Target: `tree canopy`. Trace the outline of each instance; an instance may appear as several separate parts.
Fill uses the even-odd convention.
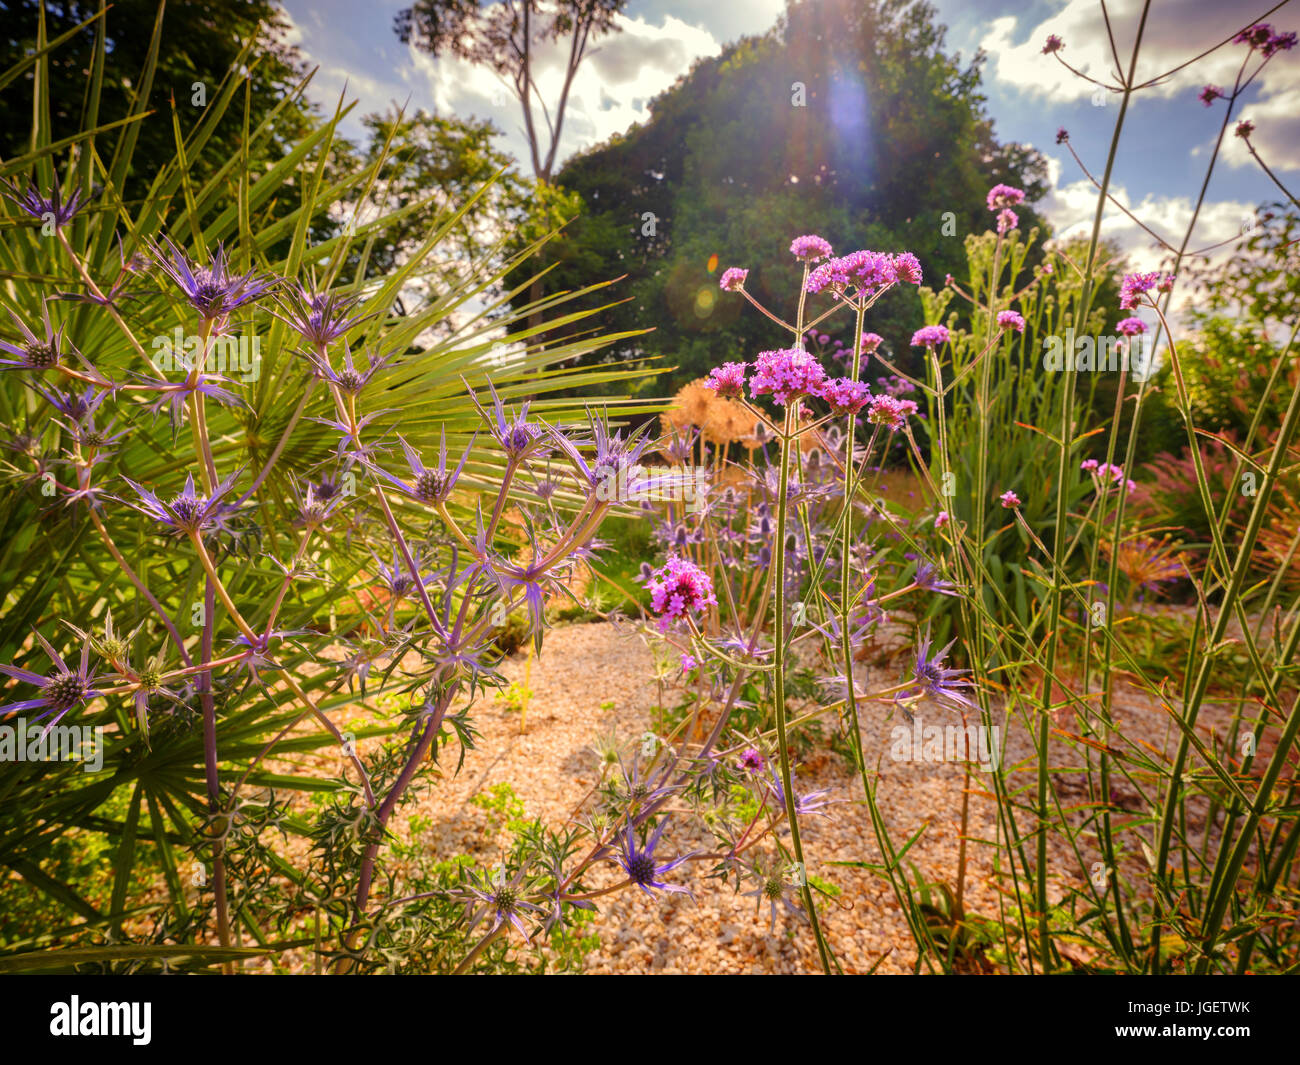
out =
[[[724,359],[745,358],[780,341],[779,330],[756,315],[742,313],[742,299],[718,292],[718,276],[728,266],[750,267],[748,287],[761,300],[790,291],[788,242],[795,235],[818,232],[841,253],[860,247],[916,253],[932,285],[964,265],[963,237],[993,224],[984,198],[991,185],[1002,182],[1023,187],[1030,202],[1045,192],[1046,162],[1032,148],[997,142],[980,93],[981,54],[965,65],[943,51],[944,33],[930,4],[906,0],[791,0],[781,21],[765,35],[743,39],[696,66],[650,105],[651,119],[571,159],[556,176],[559,183],[581,196],[586,208],[549,252],[557,264],[545,282],[550,290],[577,287],[595,266],[598,276],[628,276],[619,291],[627,299],[602,324],[614,331],[652,324],[656,331],[603,356],[621,360],[655,357],[677,368],[671,383],[693,378]],[[894,294],[873,311],[872,328],[901,354],[918,311],[912,295]],[[1042,222],[1027,204],[1020,217],[1023,229]]]

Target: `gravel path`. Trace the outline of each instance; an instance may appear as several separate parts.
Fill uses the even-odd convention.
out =
[[[555,628],[528,674],[533,694],[522,736],[518,712],[486,703],[474,713],[482,738],[459,777],[444,780],[405,811],[434,821],[418,838],[441,856],[468,852],[494,863],[504,838],[470,798],[495,784],[508,781],[529,816],[554,824],[567,818],[599,779],[596,755],[589,749],[595,737],[616,727],[620,737],[635,738],[648,729],[657,695],[651,654],[640,638],[621,636],[605,623]],[[741,973],[794,973],[820,970],[808,925],[780,919],[770,935],[768,911],[707,876],[709,862],[691,862],[672,874],[696,896],[647,896],[625,889],[600,899],[596,926],[602,945],[587,958],[590,972]],[[843,894],[823,907],[826,933],[846,972],[910,972],[915,956],[906,922],[888,884],[866,870],[829,863],[880,861],[859,779],[841,757],[823,752],[800,767],[798,790],[829,789],[838,802],[830,817],[801,820],[809,872],[834,884]],[[862,710],[864,749],[872,761],[881,754],[879,802],[896,844],[929,825],[907,857],[928,879],[955,883],[964,772],[960,764],[892,761],[888,756],[891,730],[902,718],[885,719],[885,708],[872,703]],[[1000,894],[991,886],[991,848],[973,842],[968,849],[967,911],[997,917]],[[994,839],[995,808],[978,773],[972,778],[971,839]],[[679,817],[660,846],[665,856],[708,847],[710,840]],[[614,883],[623,874],[607,863],[588,878],[595,888]],[[1012,759],[1029,759],[1032,751],[1025,736],[1012,734],[1008,742]],[[511,680],[523,680],[524,662],[511,659],[503,669]],[[1074,868],[1074,859],[1064,849],[1054,857],[1053,866]]]

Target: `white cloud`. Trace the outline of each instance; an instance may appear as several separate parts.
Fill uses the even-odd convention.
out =
[[[1115,61],[1101,7],[1095,0],[1071,0],[1058,12],[1022,32],[1017,15],[994,19],[980,44],[991,55],[990,73],[1003,83],[1029,93],[1066,101],[1089,99],[1098,87],[1068,71],[1056,58],[1041,51],[1049,33],[1063,38],[1062,60],[1098,81],[1116,83]],[[1139,84],[1171,70],[1240,30],[1250,14],[1242,5],[1226,4],[1221,0],[1163,0],[1150,5],[1135,75]],[[1245,46],[1229,44],[1146,90],[1164,96],[1192,93],[1205,83],[1231,87],[1246,53]],[[1126,73],[1141,16],[1144,0],[1113,0],[1107,7],[1119,62]],[[1259,83],[1270,95],[1285,77],[1286,56],[1267,65]],[[1028,35],[1020,44],[1014,39]]]

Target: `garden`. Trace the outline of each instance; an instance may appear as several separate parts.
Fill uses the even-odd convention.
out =
[[[423,55],[496,72],[526,124],[527,160],[510,155],[490,121],[415,107],[360,117],[346,98],[323,110],[274,4],[14,4],[0,85],[0,972],[99,974],[1282,974],[1300,971],[1300,304],[1300,215],[1295,168],[1270,157],[1258,86],[1297,63],[1287,9],[1224,13],[1234,24],[1168,64],[1149,1],[1090,15],[1112,70],[1071,61],[1086,42],[1052,33],[1033,48],[1044,73],[1085,84],[1105,134],[1056,133],[1051,146],[1089,193],[1083,225],[1061,226],[1043,152],[994,137],[975,63],[951,58],[928,3],[790,0],[776,25],[698,61],[626,132],[568,155],[560,149],[568,90],[627,23],[624,2],[419,2],[386,32]],[[1127,147],[1135,114],[1170,81],[1227,64],[1237,78],[1173,96],[1200,131],[1178,156],[1200,190],[1174,228],[1123,191],[1145,158]],[[1204,226],[1230,151],[1267,190],[1226,241]],[[528,63],[557,55],[563,91],[547,110]],[[1142,258],[1112,240],[1111,220],[1141,229]],[[865,77],[867,111],[836,105]]]

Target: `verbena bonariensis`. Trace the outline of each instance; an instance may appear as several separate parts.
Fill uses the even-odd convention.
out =
[[[648,630],[670,647],[695,698],[673,765],[692,760],[718,764],[724,782],[750,790],[758,799],[749,824],[721,820],[718,874],[759,881],[748,894],[771,903],[771,917],[794,913],[808,917],[824,968],[831,972],[834,958],[819,921],[799,827],[800,817],[828,814],[826,800],[797,786],[791,750],[790,684],[799,660],[812,665],[824,694],[799,720],[835,715],[843,719],[871,802],[859,727],[859,705],[868,698],[909,708],[927,699],[960,713],[977,710],[964,693],[972,683],[943,664],[947,649],[931,655],[927,636],[912,668],[893,682],[870,683],[863,653],[889,610],[907,604],[922,611],[929,596],[957,593],[935,559],[878,550],[907,521],[889,510],[872,489],[895,434],[915,453],[909,420],[920,413],[906,393],[916,388],[877,352],[882,338],[865,330],[870,308],[896,288],[921,284],[921,268],[914,256],[862,250],[836,257],[826,240],[809,235],[794,239],[790,252],[803,267],[792,322],[757,302],[746,288],[749,269],[731,268],[722,275],[721,288],[742,296],[790,333],[790,347],[757,353],[752,363],[731,360],[713,369],[704,384],[723,403],[741,405],[752,428],[729,451],[725,438],[681,434],[663,449],[671,464],[684,468],[698,453],[706,474],[701,497],[668,503],[654,529],[666,559],[661,567],[643,564],[641,576],[658,619]],[[770,692],[748,735],[735,716],[743,693],[762,699]],[[913,343],[930,349],[948,342],[944,326],[919,329]],[[833,343],[828,331],[834,317],[847,318],[852,340]],[[770,839],[767,855],[741,860],[757,838]],[[827,356],[843,360],[837,376],[823,358]],[[774,756],[774,775],[755,771]],[[705,735],[705,711],[717,714]],[[758,404],[768,396],[776,411]]]

